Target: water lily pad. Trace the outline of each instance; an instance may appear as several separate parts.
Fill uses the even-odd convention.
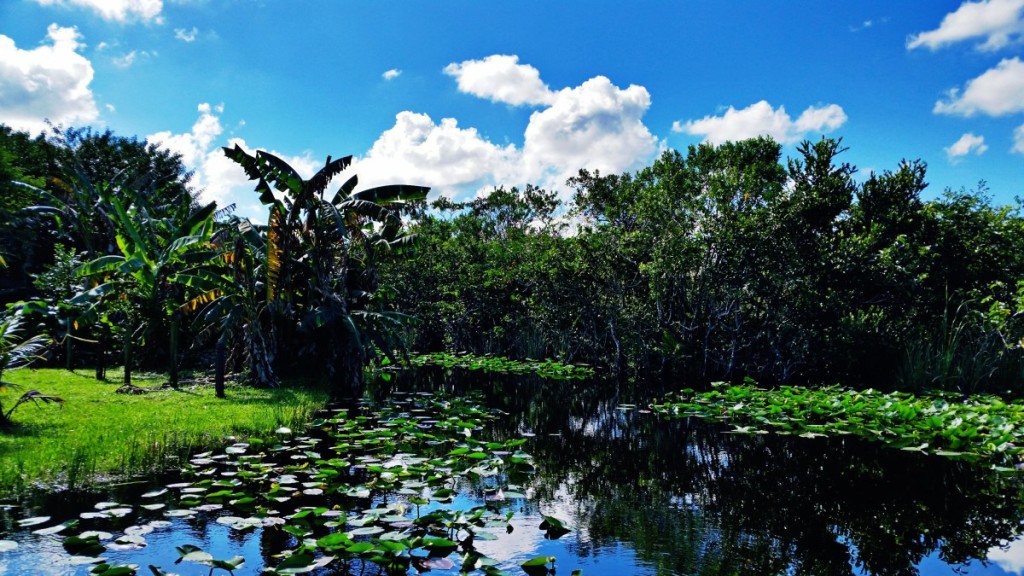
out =
[[[91,519],[110,518],[110,514],[106,512],[84,512],[80,514],[80,518],[88,520]]]
[[[74,555],[63,560],[66,564],[74,566],[103,563],[107,560],[101,557]]]
[[[170,517],[179,517],[177,518],[193,517],[197,513],[191,510],[173,509],[175,510],[169,510],[164,512],[164,515]]]
[[[33,531],[33,534],[40,535],[50,535],[57,534],[66,529],[75,527],[79,524],[79,520],[76,519],[72,520],[66,521],[58,525]]]
[[[39,516],[41,517],[36,517],[24,519],[20,520],[17,522],[20,527],[28,527],[37,525],[42,524],[49,521],[52,518],[49,516]]]
[[[377,526],[367,526],[363,527],[357,528],[348,532],[349,537],[368,535],[373,535],[380,534],[385,532],[384,528]]]
[[[186,562],[209,563],[213,558],[212,554],[209,553],[202,550],[195,550],[181,556],[180,560]]]
[[[124,533],[127,535],[136,536],[143,536],[152,532],[153,532],[154,528],[149,525],[136,525],[134,526],[130,526],[124,529]]]
[[[0,540],[0,553],[1,553],[17,549],[18,547],[18,543],[14,541],[8,540]]]

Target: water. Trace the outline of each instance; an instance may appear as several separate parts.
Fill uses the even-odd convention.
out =
[[[372,390],[378,400],[395,390],[442,389],[459,394],[471,389],[483,391],[487,404],[509,413],[488,428],[495,441],[529,435],[525,449],[532,454],[539,472],[520,481],[528,499],[509,501],[502,506],[515,511],[512,532],[475,546],[513,574],[522,574],[519,563],[537,556],[555,556],[559,575],[581,568],[583,575],[723,575],[732,574],[881,575],[1024,574],[1024,540],[1018,540],[1024,526],[1024,483],[970,463],[900,451],[846,437],[809,439],[774,435],[728,434],[717,424],[695,419],[667,421],[645,411],[650,391],[590,382],[545,383],[538,380],[429,370],[395,379]],[[102,555],[110,561],[139,564],[139,574],[150,574],[149,563],[185,576],[211,573],[208,567],[185,563],[175,565],[177,545],[194,544],[222,559],[242,555],[247,561],[234,575],[259,574],[268,557],[295,544],[291,537],[271,527],[240,533],[214,521],[219,512],[178,521],[138,508],[141,494],[153,486],[135,485],[95,494],[43,495],[0,513],[0,538],[19,542],[18,549],[0,553],[0,574],[88,574],[90,567],[70,565],[59,536],[36,536],[16,527],[15,520],[38,515],[53,515],[53,523],[75,517],[104,500],[136,505],[133,515],[87,526],[120,536],[128,526],[171,521],[144,537],[148,545],[140,550],[108,550]],[[573,531],[557,540],[547,540],[538,528],[543,514],[566,520]],[[454,503],[465,508],[481,504],[484,495],[467,489]]]

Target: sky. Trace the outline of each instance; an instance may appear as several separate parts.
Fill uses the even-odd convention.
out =
[[[795,157],[800,141],[839,137],[848,149],[839,159],[858,167],[857,179],[897,168],[902,159],[928,162],[928,199],[948,190],[977,190],[983,183],[997,205],[1024,195],[1024,0],[822,2],[818,0],[582,1],[238,0],[0,0],[0,123],[36,134],[52,125],[87,126],[149,140],[182,155],[204,199],[235,205],[238,214],[262,219],[266,214],[240,168],[222,155],[223,145],[272,151],[309,177],[330,156],[352,155],[361,186],[401,183],[431,186],[432,194],[465,200],[499,186],[538,185],[570,198],[565,180],[583,168],[608,173],[632,172],[651,164],[663,150],[769,135],[783,144],[783,156]]]

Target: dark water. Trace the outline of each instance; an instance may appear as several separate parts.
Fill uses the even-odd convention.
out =
[[[529,500],[517,504],[513,533],[477,543],[477,548],[516,575],[523,560],[541,555],[556,556],[559,575],[581,568],[585,576],[634,574],[670,575],[797,574],[803,575],[918,574],[1024,574],[1024,492],[1024,482],[969,463],[895,450],[847,438],[832,439],[722,433],[722,427],[698,419],[667,421],[643,410],[651,394],[622,386],[593,383],[545,383],[535,379],[425,371],[396,378],[370,390],[380,400],[393,391],[442,388],[459,394],[471,389],[483,391],[487,404],[510,413],[488,429],[496,440],[533,435],[525,449],[533,455],[539,472],[523,482]],[[178,521],[138,508],[131,516],[85,527],[121,535],[126,528],[158,521],[143,550],[105,551],[108,560],[141,565],[139,574],[151,574],[146,565],[155,564],[183,576],[210,573],[209,567],[175,563],[175,546],[194,544],[223,559],[242,554],[248,562],[233,574],[260,574],[264,557],[288,547],[288,537],[271,528],[239,533],[214,521],[218,513]],[[70,566],[59,536],[36,536],[14,526],[17,518],[52,515],[54,522],[76,517],[102,500],[132,503],[150,486],[132,486],[98,494],[44,495],[0,512],[0,539],[19,541],[18,549],[0,553],[0,575],[88,574],[89,566]],[[557,540],[545,540],[538,527],[542,513],[567,520],[573,531]],[[455,504],[479,505],[480,496],[467,492]]]

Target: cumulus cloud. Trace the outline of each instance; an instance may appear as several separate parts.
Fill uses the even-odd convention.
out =
[[[87,123],[96,120],[99,114],[93,94],[89,87],[94,75],[92,63],[78,52],[83,46],[80,35],[76,28],[51,24],[46,32],[50,43],[30,50],[19,49],[11,38],[0,34],[0,121],[14,128],[34,132],[44,130],[46,118],[55,123]]]
[[[794,143],[811,134],[829,132],[838,128],[846,122],[847,116],[839,105],[831,104],[819,107],[810,106],[794,121],[782,105],[776,110],[766,101],[762,100],[745,108],[738,110],[731,106],[720,116],[707,116],[698,120],[689,120],[684,123],[675,121],[671,130],[678,133],[684,133],[704,137],[704,141],[717,144],[727,141],[736,141],[761,136],[769,136],[784,144]]]
[[[355,170],[360,180],[360,188],[393,183],[406,183],[429,186],[444,194],[453,195],[456,190],[477,189],[497,184],[512,176],[511,171],[518,162],[518,153],[513,145],[501,147],[486,140],[473,128],[460,128],[454,118],[444,118],[437,124],[426,114],[404,111],[397,114],[394,126],[382,133],[366,154],[355,163]]]
[[[985,143],[983,136],[979,136],[972,133],[965,133],[954,143],[944,149],[950,162],[955,163],[967,155],[971,154],[980,155],[987,151],[988,147]]]
[[[1015,129],[1013,133],[1013,146],[1011,151],[1017,153],[1024,155],[1024,124],[1023,124]]]
[[[35,0],[40,6],[73,6],[93,11],[102,18],[109,21],[125,22],[138,20],[144,22],[162,23],[163,0]]]
[[[240,166],[226,157],[217,141],[225,131],[220,119],[224,111],[223,105],[212,106],[205,102],[198,106],[199,117],[189,132],[177,134],[170,131],[163,131],[147,136],[147,141],[180,155],[186,167],[194,172],[193,185],[201,191],[202,202],[217,201],[219,208],[235,203],[237,215],[260,220],[266,217],[266,209],[258,202],[258,197],[253,191],[254,183],[249,180]],[[271,151],[294,167],[304,178],[310,177],[322,166],[309,154],[295,156]],[[236,143],[251,153],[255,152],[242,138],[230,138],[226,145],[232,148]]]
[[[574,88],[566,88],[556,93],[549,107],[532,113],[524,137],[523,155],[525,176],[531,180],[553,188],[564,184],[565,179],[576,174],[580,168],[596,169],[608,174],[638,168],[656,153],[657,140],[642,122],[642,117],[650,105],[650,95],[644,87],[632,85],[624,90],[614,86],[608,78],[599,75]]]
[[[1007,543],[1000,547],[994,547],[989,550],[987,556],[988,560],[994,563],[1007,573],[1019,575],[1024,574],[1024,539],[1019,539]]]
[[[199,30],[194,26],[189,30],[182,28],[176,28],[174,32],[175,32],[175,38],[184,42],[189,43],[193,42],[197,39]]]
[[[1001,116],[1024,111],[1024,64],[1018,56],[1011,59],[1004,59],[994,68],[969,81],[963,90],[956,88],[949,90],[947,101],[937,101],[933,109],[934,113],[971,117],[979,112],[991,116]]]
[[[357,161],[356,170],[363,185],[377,185],[399,181],[430,186],[437,193],[452,197],[465,197],[497,185],[520,186],[530,183],[554,190],[562,188],[566,179],[584,168],[616,173],[639,168],[651,160],[658,148],[658,142],[641,120],[650,105],[650,96],[645,88],[633,85],[623,90],[601,75],[576,86],[552,92],[541,80],[535,68],[519,64],[516,56],[492,56],[449,66],[446,71],[460,82],[460,90],[492,101],[510,104],[529,104],[542,107],[532,113],[524,131],[523,146],[494,144],[471,127],[460,127],[454,118],[444,118],[438,123],[425,114],[406,111],[397,114],[394,126],[383,133],[365,156]],[[523,87],[523,78],[532,79],[532,88],[519,92],[512,90],[513,86]],[[484,78],[492,78],[493,83],[482,82]]]
[[[946,15],[937,29],[913,35],[907,39],[907,49],[926,47],[933,50],[952,44],[971,39],[985,39],[977,45],[978,50],[987,51],[997,50],[1020,38],[1024,30],[1024,0],[983,0],[976,2],[965,2],[953,12]]]
[[[550,104],[555,97],[546,84],[541,81],[539,71],[532,66],[518,63],[518,55],[492,55],[480,60],[467,60],[460,63],[451,63],[444,68],[444,73],[455,78],[460,91],[483,98],[516,106]]]
[[[396,78],[401,75],[401,70],[397,69],[389,69],[382,74],[382,77],[386,80],[392,80]]]

